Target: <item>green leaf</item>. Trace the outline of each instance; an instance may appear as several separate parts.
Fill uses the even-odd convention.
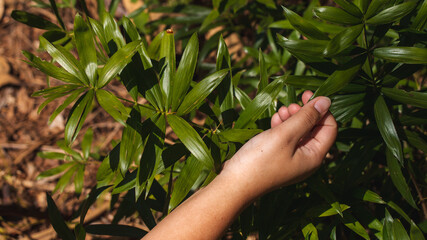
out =
[[[112,80],[115,76],[121,72],[132,59],[132,57],[143,43],[142,41],[134,41],[129,43],[120,49],[112,56],[101,70],[99,76],[97,84],[98,88],[102,88]]]
[[[93,86],[96,80],[97,63],[97,59],[93,33],[92,32],[88,25],[78,13],[74,20],[74,30],[75,41],[80,61],[84,68],[85,72],[89,79],[90,85]]]
[[[160,52],[162,40],[166,33],[165,31],[160,32],[162,33],[157,34],[155,38],[153,39],[151,43],[148,47],[148,53],[151,59],[159,60],[160,56]]]
[[[392,1],[390,0],[372,0],[370,4],[369,5],[368,9],[366,11],[365,15],[365,19],[369,19],[370,18],[376,14],[380,11]]]
[[[418,30],[418,31],[422,31],[425,27],[427,22],[427,0],[424,0],[420,7],[416,16],[413,22],[412,23],[412,27]]]
[[[177,111],[177,115],[182,115],[186,114],[190,112],[198,106],[221,82],[228,73],[230,71],[227,69],[223,69],[212,74],[208,76],[199,82],[185,97]]]
[[[85,91],[86,91],[86,88],[80,88],[75,90],[63,101],[63,102],[51,115],[49,119],[48,124],[51,124],[56,117],[69,105],[73,102]]]
[[[427,64],[427,48],[409,47],[380,47],[382,48],[377,48],[373,51],[373,55],[376,57],[386,60],[386,61],[403,63],[412,64]]]
[[[173,115],[167,115],[168,122],[175,133],[181,141],[194,156],[195,158],[203,164],[209,169],[213,169],[214,165],[214,161],[206,145],[201,138],[197,132],[183,119],[177,116]]]
[[[87,160],[89,156],[92,142],[93,138],[93,132],[92,128],[89,128],[86,132],[81,143],[81,146],[84,159],[86,159]]]
[[[164,95],[166,105],[162,107],[166,110],[168,110],[171,104],[171,102],[175,85],[174,81],[176,69],[175,49],[175,45],[174,34],[170,31],[166,31],[166,32],[162,39],[161,43],[160,54],[160,58],[165,58],[165,63],[166,65],[164,69],[159,83]]]
[[[105,190],[111,186],[106,186],[98,188],[97,189],[96,186],[91,189],[91,191],[88,196],[81,205],[82,207],[80,215],[80,224],[84,224],[84,220],[87,213],[90,207],[96,200],[101,193]]]
[[[422,138],[415,132],[411,131],[405,129],[405,133],[408,143],[419,150],[424,151],[422,152],[427,153],[427,142]]]
[[[75,235],[77,240],[85,240],[86,238],[86,232],[84,228],[81,224],[77,224],[75,227],[74,232]]]
[[[79,99],[74,105],[71,111],[65,127],[64,134],[65,139],[67,143],[72,143],[76,138],[83,124],[86,117],[91,110],[92,106],[92,103],[94,95],[93,91],[89,91],[82,95]]]
[[[425,240],[424,234],[423,233],[413,221],[411,221],[410,235],[410,239],[417,240]]]
[[[352,230],[353,231],[357,234],[365,239],[369,240],[370,238],[364,227],[360,224],[360,222],[355,219],[349,212],[345,212],[343,213],[344,217],[341,219],[345,226]]]
[[[36,180],[38,180],[55,175],[56,175],[64,171],[68,168],[75,164],[74,162],[69,162],[59,165],[58,167],[52,168],[39,174],[36,178]],[[64,157],[60,158],[57,158],[59,159],[63,159],[65,156],[65,154],[59,153],[60,154]],[[56,158],[49,158],[51,159],[58,159],[55,157]]]
[[[234,97],[233,99],[234,87],[232,81],[231,60],[227,45],[223,38],[221,33],[218,44],[217,58],[216,63],[216,70],[218,71],[222,69],[229,69],[229,75],[226,75],[224,79],[218,87],[218,102],[224,126],[227,128],[231,127],[233,121],[235,117],[234,112]]]
[[[74,164],[74,165],[69,168],[61,177],[58,181],[53,191],[53,193],[59,191],[61,194],[67,185],[72,183],[72,178],[74,174],[75,174],[79,164],[75,163]]]
[[[387,165],[389,169],[391,178],[393,183],[402,196],[413,208],[418,209],[415,202],[413,198],[409,187],[406,182],[406,178],[403,175],[401,170],[401,166],[389,148],[387,148],[386,155]]]
[[[319,40],[329,40],[329,37],[312,24],[294,12],[282,6],[284,13],[286,17],[295,29],[305,36],[310,39]]]
[[[39,58],[31,53],[26,51],[23,51],[23,55],[30,61],[26,61],[27,63],[41,71],[49,76],[68,83],[78,84],[81,85],[85,83],[82,81],[77,77],[61,68],[59,68],[53,64],[49,62],[45,61],[43,61]]]
[[[242,108],[242,110],[245,110],[248,105],[250,104],[251,100],[249,96],[241,89],[237,87],[234,88],[235,92],[235,96],[238,101],[240,104]]]
[[[171,198],[169,205],[169,211],[173,210],[184,199],[191,189],[201,173],[205,166],[202,164],[193,156],[188,157],[174,186]]]
[[[88,17],[88,20],[91,26],[91,28],[94,33],[98,38],[100,41],[102,46],[107,53],[108,54],[110,54],[110,51],[108,45],[107,38],[105,34],[104,30],[102,26],[98,21]]]
[[[394,238],[393,230],[392,228],[394,220],[386,208],[385,211],[384,223],[383,232],[383,239],[386,240],[398,240]]]
[[[336,119],[336,121],[344,123],[345,122],[352,120],[353,117],[359,113],[364,104],[364,99],[366,95],[365,93],[359,93],[359,94],[337,95],[331,98],[332,102],[330,109],[331,112]]]
[[[323,40],[288,40],[282,36],[278,35],[278,44],[287,50],[292,53],[300,53],[306,55],[311,55],[318,56],[322,54],[327,46],[328,46],[329,41]]]
[[[100,16],[100,21],[104,30],[104,32],[107,44],[110,46],[110,42],[112,39],[115,44],[116,44],[115,48],[121,48],[125,46],[125,41],[121,33],[117,23],[111,15],[111,14],[107,12],[103,12]],[[112,50],[115,50],[110,48],[110,53],[112,53],[111,49]]]
[[[190,86],[196,67],[198,54],[199,50],[199,46],[198,37],[196,33],[194,33],[188,42],[183,54],[176,73],[174,86],[174,90],[172,93],[172,111],[175,111],[183,100]]]
[[[379,204],[385,204],[386,202],[376,193],[370,190],[362,188],[359,188],[355,190],[353,194],[355,197],[364,201],[371,202]]]
[[[212,10],[207,17],[205,17],[199,29],[200,32],[204,31],[206,28],[207,27],[211,25],[213,21],[214,21],[219,17],[219,13],[217,9],[212,9]]]
[[[83,164],[78,164],[77,170],[74,179],[75,193],[78,194],[80,194],[82,190],[83,186],[84,179],[84,175],[85,165]]]
[[[393,222],[392,229],[393,227],[393,234],[395,239],[404,240],[410,240],[410,239],[405,229],[402,224],[399,220],[400,219],[395,219]]]
[[[314,8],[314,15],[319,18],[326,21],[338,24],[347,25],[354,25],[362,23],[362,18],[354,16],[341,9],[336,7],[327,6],[324,6],[320,7]]]
[[[393,88],[389,88],[383,87],[381,90],[382,93],[389,98],[399,102],[423,108],[427,108],[427,93],[421,92],[417,92],[413,91],[407,92],[403,90]]]
[[[53,227],[57,233],[59,237],[65,240],[75,240],[75,237],[71,230],[68,228],[55,203],[51,197],[47,192],[46,194],[47,203],[48,211],[48,215],[51,223]]]
[[[375,117],[377,124],[379,130],[383,139],[387,146],[391,151],[393,155],[400,163],[403,167],[403,155],[401,143],[393,122],[387,105],[383,97],[380,95],[375,102],[374,109]]]
[[[135,26],[129,18],[123,16],[122,20],[123,26],[132,41],[142,40],[140,39],[142,39],[137,30]],[[144,69],[148,69],[152,67],[153,66],[151,60],[145,47],[145,44],[141,44],[139,49],[138,50],[141,60],[144,66]]]
[[[41,17],[24,11],[18,10],[13,10],[11,14],[11,17],[15,20],[19,22],[23,23],[31,27],[47,30],[62,30],[60,27],[45,19]]]
[[[50,6],[50,7],[54,13],[58,21],[63,29],[66,30],[65,24],[64,23],[59,13],[55,0],[49,0]]]
[[[283,76],[278,78],[272,82],[257,95],[240,115],[235,124],[234,128],[246,128],[250,124],[256,121],[263,113],[268,107],[268,106],[272,104],[274,100],[282,89],[284,85],[285,80],[287,76]]]
[[[327,217],[339,214],[342,215],[342,211],[343,212],[351,207],[345,204],[335,204],[339,206],[328,206],[325,211],[325,209],[321,209],[323,210],[321,214],[318,215],[318,217]],[[337,207],[340,210],[338,211],[337,212]]]
[[[227,129],[227,130],[219,132],[219,136],[226,141],[235,142],[244,142],[250,139],[257,134],[262,132],[262,130],[260,129]]]
[[[394,22],[399,20],[403,17],[410,13],[416,6],[418,4],[414,1],[408,1],[385,9],[367,20],[366,21],[367,24],[372,25],[380,25]]]
[[[333,94],[344,88],[357,74],[359,71],[362,65],[361,61],[358,61],[361,59],[355,59],[354,61],[341,69],[337,70],[331,75],[327,78],[325,82],[318,88],[312,97],[313,98],[317,97],[318,96],[328,96]]]
[[[334,0],[334,2],[341,6],[345,11],[356,17],[360,17],[359,18],[363,17],[363,13],[360,10],[352,1],[348,0]]]
[[[311,223],[310,223],[303,227],[302,231],[304,238],[304,239],[309,240],[317,240],[319,239],[318,232],[315,226]]]
[[[97,235],[106,235],[111,236],[126,237],[140,239],[145,236],[147,232],[141,229],[134,227],[125,225],[113,224],[92,224],[85,227],[86,232],[90,234]]]
[[[345,29],[345,30],[336,35],[329,43],[326,48],[323,52],[324,55],[329,57],[335,55],[339,53],[345,49],[351,46],[359,36],[363,30],[364,26],[363,24],[359,24]]]
[[[89,82],[84,70],[80,63],[77,60],[70,52],[61,46],[58,45],[56,46],[53,45],[42,36],[39,37],[40,42],[40,46],[44,49],[51,55],[53,59],[59,63],[66,71],[73,75],[86,85],[89,85]]]
[[[64,153],[56,152],[41,152],[37,153],[37,156],[42,157],[40,158],[53,159],[64,160],[66,156]]]
[[[96,92],[96,97],[101,107],[108,113],[117,121],[123,125],[126,125],[125,122],[128,117],[129,117],[129,113],[128,109],[124,106],[116,96],[109,92],[102,89],[98,89]]]

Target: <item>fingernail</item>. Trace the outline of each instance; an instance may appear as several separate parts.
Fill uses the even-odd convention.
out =
[[[331,100],[327,97],[322,97],[317,101],[316,102],[314,106],[319,113],[325,113],[329,108],[331,104]]]

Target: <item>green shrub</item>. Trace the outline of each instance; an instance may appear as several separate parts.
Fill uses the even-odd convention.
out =
[[[27,62],[49,76],[61,80],[65,84],[40,90],[33,95],[47,98],[40,108],[60,97],[68,96],[51,116],[50,122],[68,106],[72,105],[65,128],[65,139],[58,144],[67,154],[41,153],[41,157],[65,159],[65,163],[38,176],[43,177],[64,172],[56,188],[61,191],[73,176],[77,193],[81,191],[85,163],[89,157],[97,159],[96,155],[90,154],[91,132],[86,133],[81,145],[82,156],[71,147],[95,101],[118,122],[124,126],[121,140],[107,156],[103,156],[97,174],[97,184],[82,205],[79,224],[75,226],[75,235],[69,230],[48,194],[48,204],[51,221],[59,236],[68,239],[83,239],[86,233],[140,237],[145,234],[142,230],[117,224],[119,220],[136,212],[150,229],[156,224],[152,211],[162,212],[165,216],[193,191],[207,184],[219,173],[222,163],[231,157],[245,141],[268,127],[269,118],[280,107],[297,101],[297,96],[307,89],[315,91],[314,96],[331,96],[332,102],[331,111],[340,125],[337,141],[321,169],[304,182],[277,190],[263,197],[243,212],[230,229],[235,239],[243,239],[256,232],[260,239],[343,239],[424,239],[427,227],[424,198],[426,181],[425,173],[427,145],[425,135],[427,96],[425,84],[427,57],[427,1],[355,0],[335,0],[336,6],[320,6],[318,1],[311,1],[302,17],[294,12],[303,8],[302,4],[283,7],[284,15],[273,1],[230,1],[213,1],[212,8],[193,5],[154,8],[149,11],[183,13],[178,17],[166,17],[154,22],[147,22],[141,9],[130,15],[136,24],[125,16],[118,21],[99,7],[100,19],[89,18],[87,11],[75,16],[73,31],[66,30],[54,1],[50,1],[60,26],[25,12],[15,11],[12,16],[20,22],[47,30],[40,38],[40,48],[48,53],[60,67],[24,51]],[[123,196],[111,225],[85,225],[84,220],[87,210],[103,191],[110,191],[115,197]],[[254,21],[259,25],[252,46],[245,46],[246,57],[239,61],[232,61],[222,34],[253,32],[250,26]],[[112,79],[117,79],[128,89],[129,100],[120,99],[104,88]],[[144,34],[149,34],[161,24],[178,24],[176,35],[171,31],[162,31],[147,46]],[[199,45],[199,36],[215,26],[223,26],[219,33]],[[165,142],[165,129],[168,124],[178,137],[173,146]],[[202,126],[191,122],[196,112],[204,113],[206,120]],[[215,66],[206,61],[209,52],[217,48]],[[180,56],[175,54],[175,40],[186,46]],[[253,100],[248,96],[254,88],[257,92]],[[118,2],[114,0],[110,9],[113,13]],[[78,60],[69,52],[77,49]],[[146,99],[149,103],[139,104],[140,98]]]

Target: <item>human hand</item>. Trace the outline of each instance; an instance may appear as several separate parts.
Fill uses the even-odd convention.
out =
[[[296,104],[280,108],[278,112],[274,114],[271,120],[271,124],[272,128],[256,136],[246,143],[225,165],[221,175],[230,177],[235,184],[242,184],[242,191],[251,198],[255,198],[267,192],[279,187],[295,183],[304,179],[313,173],[321,164],[326,154],[334,142],[337,134],[337,124],[333,116],[328,111],[331,103],[328,97],[318,97],[310,101],[309,100],[313,93],[310,91],[305,91],[302,97],[303,107]]]

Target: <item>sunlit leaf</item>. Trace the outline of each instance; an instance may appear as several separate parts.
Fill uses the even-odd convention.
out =
[[[168,122],[178,137],[181,141],[194,156],[195,158],[203,164],[209,169],[213,169],[214,161],[206,145],[196,131],[183,119],[177,116],[173,115],[167,115]]]
[[[386,9],[385,9],[367,20],[366,23],[372,25],[380,25],[389,23],[397,21],[408,14],[416,7],[417,3],[414,1],[409,1],[391,7]]]
[[[323,40],[329,40],[329,37],[318,29],[318,28],[294,12],[282,6],[284,13],[286,17],[294,28],[300,32],[305,36],[310,39]]]
[[[409,47],[381,47],[376,49],[372,52],[374,56],[391,62],[395,62],[411,64],[427,64],[427,48]]]

